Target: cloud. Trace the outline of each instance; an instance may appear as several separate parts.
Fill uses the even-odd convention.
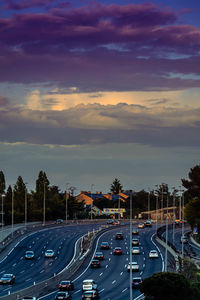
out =
[[[189,24],[180,24],[178,17],[170,8],[161,8],[151,3],[119,5],[115,4],[107,5],[97,3],[77,8],[57,9],[48,11],[22,13],[14,14],[9,17],[0,19],[0,63],[1,67],[0,82],[37,83],[56,83],[58,88],[75,87],[81,91],[91,91],[96,92],[108,90],[173,90],[199,86],[200,82],[198,77],[199,73],[200,29]],[[29,5],[40,2],[39,0],[35,2],[19,2]],[[173,74],[180,74],[176,79],[169,76]],[[192,78],[184,78],[188,74],[193,74]]]
[[[44,110],[40,111],[21,108],[9,109],[0,113],[1,124],[0,133],[0,140],[6,142],[23,142],[39,144],[50,144],[71,145],[116,142],[120,143],[135,142],[148,145],[186,145],[190,144],[194,146],[200,144],[197,138],[200,127],[200,122],[199,118],[200,112],[200,108],[182,107],[174,107],[169,105],[154,107],[150,106],[120,103],[116,105],[102,105],[95,103],[86,105],[81,104],[62,111],[50,110]]]

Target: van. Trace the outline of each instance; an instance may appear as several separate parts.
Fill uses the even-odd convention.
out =
[[[92,279],[85,279],[87,280],[83,280],[82,286],[82,290],[85,291],[91,290],[95,290],[97,289],[97,285],[95,281]]]

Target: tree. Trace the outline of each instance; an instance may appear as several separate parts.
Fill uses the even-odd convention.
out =
[[[123,188],[123,186],[121,184],[119,179],[115,178],[112,184],[111,185],[110,191],[115,194],[119,194],[119,192],[121,192]]]
[[[196,288],[195,291],[192,287],[192,286],[188,280],[186,279],[184,275],[170,272],[159,272],[161,273],[156,273],[151,276],[151,277],[144,279],[143,283],[141,285],[140,291],[145,294],[145,299],[164,300],[186,300],[199,299],[200,293],[197,299],[196,296]]]
[[[44,192],[46,196],[46,199],[48,199],[49,184],[49,180],[48,180],[45,172],[41,171],[40,170],[38,177],[38,179],[36,181],[36,187],[35,198],[35,209],[39,209],[42,210],[43,206]]]
[[[14,201],[15,217],[15,221],[16,223],[21,222],[24,220],[24,216],[25,202],[25,194],[26,186],[21,176],[18,176],[17,182],[16,183],[14,187]]]
[[[3,171],[0,171],[0,194],[4,194],[5,189],[6,187],[5,183],[5,179]]]
[[[190,225],[192,229],[196,226],[198,227],[198,232],[200,232],[200,203],[199,199],[195,198],[196,199],[192,199],[186,204],[184,212],[185,218]]]
[[[182,184],[187,190],[188,196],[189,194],[190,199],[196,197],[199,199],[200,199],[200,165],[196,165],[195,167],[191,168],[189,173],[188,175],[190,180],[182,179]]]

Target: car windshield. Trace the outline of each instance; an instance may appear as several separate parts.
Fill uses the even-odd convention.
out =
[[[13,276],[9,274],[4,274],[3,277],[6,278],[11,278]]]
[[[140,282],[141,280],[141,278],[133,278],[133,282]]]
[[[67,294],[67,292],[58,292],[57,296],[66,296]]]

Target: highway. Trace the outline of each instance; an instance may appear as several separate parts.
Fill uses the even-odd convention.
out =
[[[89,231],[99,228],[99,224],[88,224],[86,225],[81,225],[59,226],[49,229],[44,229],[31,234],[15,246],[0,262],[0,277],[6,273],[13,273],[16,277],[14,285],[0,285],[0,296],[7,295],[9,291],[12,293],[51,277],[56,273],[60,272],[70,261],[73,257],[75,241]],[[32,250],[35,254],[35,258],[32,260],[26,260],[24,256],[26,250]],[[53,249],[55,253],[55,258],[45,258],[44,253],[48,249]]]
[[[110,245],[110,250],[103,250],[104,254],[104,259],[101,263],[101,267],[98,269],[91,269],[90,264],[91,259],[86,261],[85,265],[77,272],[73,279],[75,288],[72,294],[72,299],[81,299],[82,291],[81,291],[83,279],[94,279],[97,283],[100,296],[100,299],[110,300],[109,299],[121,300],[129,298],[129,274],[127,270],[127,266],[129,261],[129,227],[123,228],[121,227],[104,233],[98,240],[95,251],[100,249],[100,245],[102,241],[107,241]],[[133,256],[133,261],[137,261],[140,267],[139,272],[133,272],[133,276],[141,276],[144,278],[148,277],[154,273],[161,271],[163,267],[163,257],[159,254],[159,259],[149,259],[148,255],[150,250],[157,249],[152,240],[152,236],[155,232],[155,228],[146,228],[139,231],[139,235],[141,254]],[[113,249],[118,246],[122,248],[123,252],[122,256],[113,255]],[[51,300],[55,298],[56,290],[55,293],[39,298],[41,300]],[[121,231],[125,238],[122,240],[115,240],[115,233]],[[134,298],[141,294],[138,290],[134,290],[133,293]]]

